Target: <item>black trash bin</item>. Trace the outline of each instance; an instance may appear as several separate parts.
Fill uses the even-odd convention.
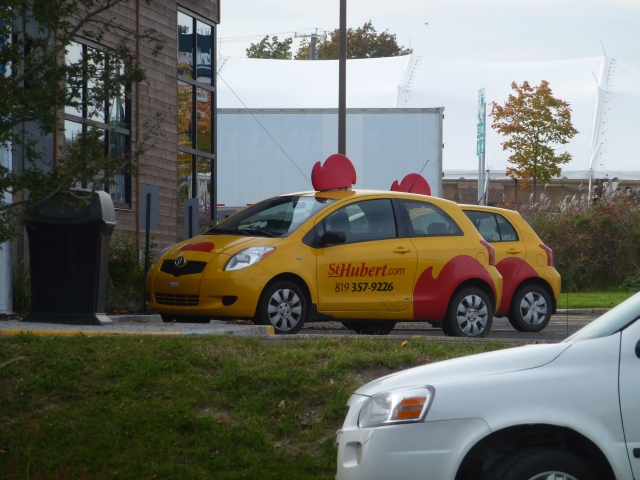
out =
[[[31,285],[31,312],[23,321],[79,325],[100,325],[113,323],[105,313],[105,304],[109,243],[116,221],[115,212],[111,198],[106,192],[98,191],[73,190],[74,195],[88,197],[89,202],[78,209],[71,206],[55,207],[49,203],[42,204],[28,212],[27,230],[29,243]]]

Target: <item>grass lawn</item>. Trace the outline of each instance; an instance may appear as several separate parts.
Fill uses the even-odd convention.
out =
[[[567,308],[567,302],[568,304],[568,308],[608,308],[616,306],[628,298],[634,295],[634,293],[621,291],[611,291],[609,292],[595,292],[573,293],[568,293],[568,303],[567,300],[567,293],[565,292],[561,293],[560,300],[557,307],[562,309]]]
[[[402,347],[401,340],[369,339],[286,340],[203,336],[179,337],[40,337],[22,335],[0,338],[0,479],[53,478],[54,470],[73,465],[75,474],[57,475],[56,479],[78,479],[85,468],[89,479],[306,479],[333,479],[336,471],[333,435],[344,419],[347,399],[357,387],[380,376],[412,366],[506,347],[497,343],[478,344],[431,342],[425,339],[411,339]]]

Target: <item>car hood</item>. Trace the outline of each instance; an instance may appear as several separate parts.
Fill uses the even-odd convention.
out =
[[[280,238],[262,237],[255,237],[228,235],[199,235],[174,246],[167,252],[174,255],[183,254],[187,252],[192,252],[199,255],[218,254],[222,254],[233,255],[246,248],[254,246],[269,246],[274,244],[283,239]]]
[[[360,387],[355,393],[360,395],[369,396],[400,388],[423,385],[432,385],[439,380],[445,380],[449,381],[473,377],[492,375],[536,368],[551,362],[572,345],[567,343],[549,344],[531,345],[474,355],[434,363],[413,368],[383,377]]]

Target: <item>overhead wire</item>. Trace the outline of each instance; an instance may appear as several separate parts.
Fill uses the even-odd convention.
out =
[[[296,32],[300,32],[308,30],[316,30],[315,26],[291,31],[287,31],[271,33],[264,34],[258,35],[249,35],[229,37],[219,37],[219,41],[223,43],[235,43],[252,40],[253,39],[261,39],[267,36],[281,35],[290,34],[295,34]]]
[[[313,186],[312,183],[306,175],[302,171],[294,161],[287,153],[283,148],[271,134],[267,129],[251,111],[250,113],[252,116],[265,132],[273,141],[287,158],[300,173],[305,179],[309,184]],[[229,89],[244,107],[245,109],[250,110],[242,100],[230,86],[218,72],[217,75]]]

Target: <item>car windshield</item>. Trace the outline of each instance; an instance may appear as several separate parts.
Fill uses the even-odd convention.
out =
[[[565,340],[565,342],[569,342],[599,338],[611,335],[625,328],[630,324],[640,318],[640,293],[639,292],[616,307],[601,316]]]
[[[289,235],[310,218],[336,200],[332,199],[312,196],[278,196],[263,201],[241,211],[205,232],[209,235],[239,235],[252,236],[285,237]]]

